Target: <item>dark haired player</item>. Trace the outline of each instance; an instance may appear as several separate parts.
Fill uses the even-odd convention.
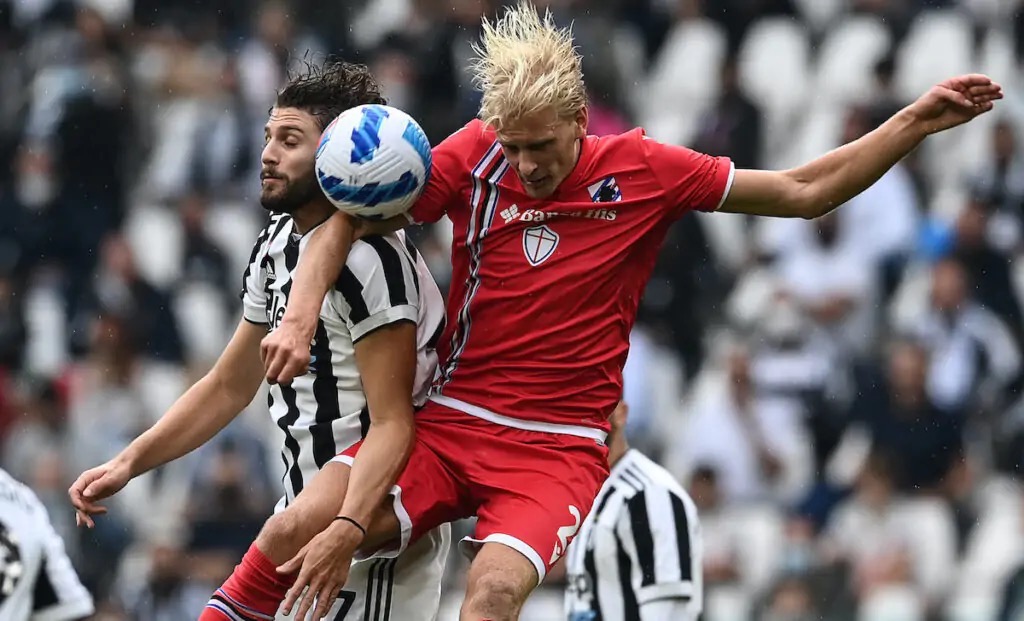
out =
[[[436,366],[434,345],[443,323],[443,300],[422,259],[403,235],[369,236],[355,245],[339,279],[323,304],[312,346],[314,359],[306,372],[287,385],[275,384],[269,390],[269,412],[281,430],[284,496],[240,566],[276,580],[275,567],[324,527],[342,510],[352,529],[370,522],[371,514],[390,491],[409,454],[413,439],[413,407],[423,402]],[[80,522],[92,526],[92,515],[105,512],[99,501],[117,492],[132,478],[190,452],[211,439],[251,402],[264,378],[260,341],[277,327],[288,303],[292,276],[310,234],[336,211],[316,184],[314,156],[323,128],[341,112],[357,105],[384,102],[376,83],[363,66],[333,62],[294,79],[280,92],[268,120],[262,160],[261,205],[271,213],[268,226],[259,234],[243,279],[243,319],[216,365],[172,406],[162,419],[111,461],[82,474],[69,491]],[[434,620],[439,603],[441,581],[449,545],[449,526],[443,526],[399,556],[356,562],[345,588],[325,605],[334,620]],[[264,609],[239,603],[235,584],[229,582],[214,594],[200,619],[234,620],[274,620],[278,600]],[[314,475],[336,455],[362,439],[365,447],[353,465],[349,489],[320,484]]]

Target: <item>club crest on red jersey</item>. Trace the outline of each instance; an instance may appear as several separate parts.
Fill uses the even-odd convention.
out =
[[[588,191],[593,202],[603,203],[612,202],[618,202],[622,200],[622,194],[616,180],[613,176],[610,176],[588,186]]]
[[[541,225],[528,228],[523,231],[523,247],[525,256],[532,266],[537,266],[544,262],[552,255],[558,244],[559,240],[559,235],[546,225]]]

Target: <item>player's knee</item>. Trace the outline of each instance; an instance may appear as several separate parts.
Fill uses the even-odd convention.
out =
[[[470,586],[470,594],[469,601],[471,611],[486,618],[495,620],[516,619],[519,611],[528,593],[524,593],[519,581],[504,571],[489,571],[477,577]]]
[[[266,552],[272,550],[279,551],[298,550],[311,538],[301,518],[290,511],[285,511],[274,515],[267,520],[257,539],[257,547]]]

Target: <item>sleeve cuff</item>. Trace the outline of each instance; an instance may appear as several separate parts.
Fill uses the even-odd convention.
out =
[[[247,321],[254,324],[265,325],[268,323],[266,310],[261,306],[253,304],[247,300],[243,302],[243,318]]]
[[[728,197],[735,178],[735,165],[730,159],[728,170],[728,174],[721,197],[715,207],[710,211],[718,211],[724,204]]]
[[[651,602],[666,599],[689,599],[693,597],[694,586],[692,582],[688,581],[681,581],[679,582],[660,583],[640,588],[637,594],[637,602],[641,605]]]
[[[381,327],[400,321],[411,321],[415,324],[418,318],[418,309],[412,305],[401,305],[387,308],[372,315],[359,323],[354,325],[350,328],[350,332],[353,344],[371,332]]]

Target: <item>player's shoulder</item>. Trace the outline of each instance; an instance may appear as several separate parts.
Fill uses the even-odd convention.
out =
[[[282,213],[272,213],[268,219],[266,224],[258,234],[255,245],[257,248],[269,245],[273,239],[277,238],[291,223],[292,219],[290,215]]]
[[[447,147],[450,152],[469,155],[466,151],[471,152],[480,148],[485,148],[497,141],[494,131],[478,119],[474,118],[452,133],[441,143],[442,147]]]
[[[410,257],[404,241],[404,232],[399,231],[382,235],[372,235],[357,240],[353,243],[345,265],[355,276],[368,278],[381,277],[381,267],[395,263],[397,258],[400,264]]]
[[[18,509],[31,514],[42,514],[41,503],[32,489],[9,474],[6,470],[0,469],[0,503],[9,507],[13,505]]]
[[[658,490],[675,495],[685,494],[682,487],[669,471],[636,449],[630,449],[616,469],[622,479],[627,481],[639,491],[647,491],[654,492]]]
[[[584,139],[586,143],[584,149],[590,151],[589,161],[596,174],[615,174],[635,173],[638,166],[643,166],[646,161],[643,150],[644,130],[640,128],[636,128],[629,131],[617,134],[610,134],[597,136],[589,135]],[[633,177],[628,174],[625,177]]]

